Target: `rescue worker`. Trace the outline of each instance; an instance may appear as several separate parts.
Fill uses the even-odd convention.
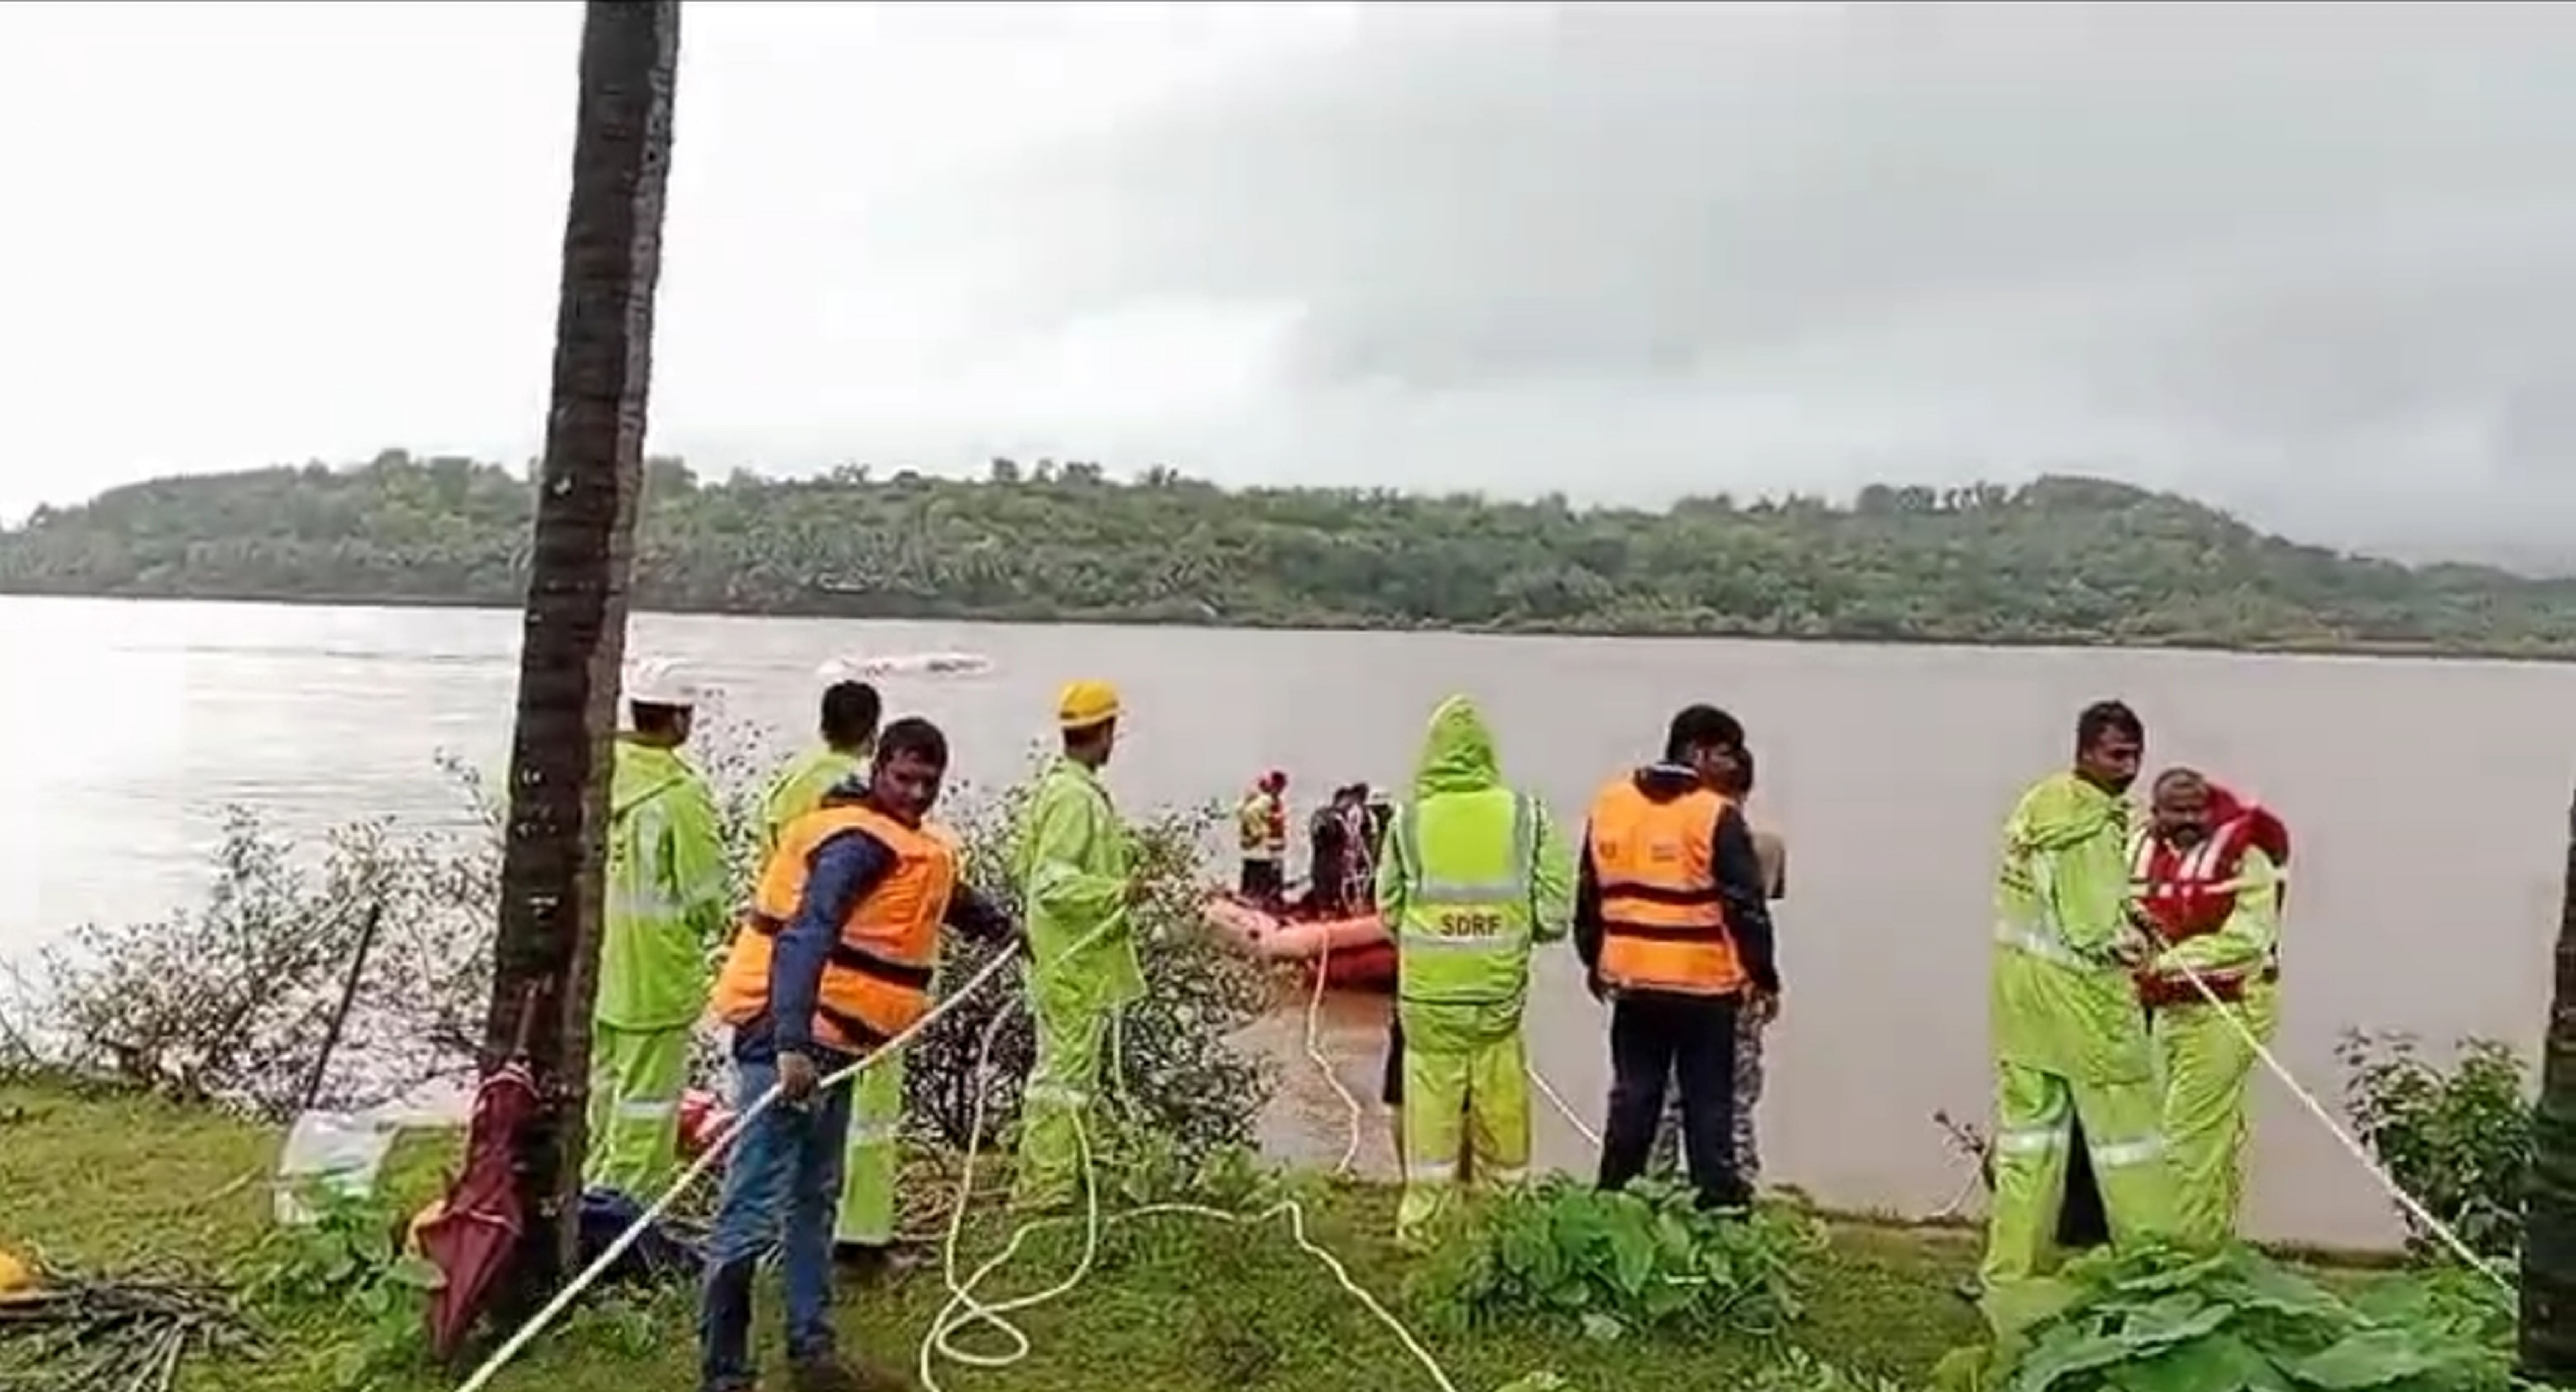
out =
[[[819,727],[820,744],[791,761],[773,780],[764,795],[761,846],[763,854],[774,848],[786,825],[819,806],[826,794],[843,783],[865,774],[882,711],[881,696],[870,683],[840,679],[828,686],[821,697]]]
[[[946,737],[926,719],[904,718],[886,726],[865,781],[841,785],[815,811],[790,823],[764,867],[749,913],[735,936],[708,1005],[731,1028],[738,1108],[747,1113],[775,1085],[781,1101],[751,1117],[734,1141],[709,1239],[700,1320],[703,1392],[752,1392],[756,1381],[751,1351],[752,1283],[763,1256],[775,1247],[782,1267],[791,1386],[803,1392],[904,1388],[901,1375],[841,1361],[829,1318],[831,1249],[851,1108],[850,1087],[819,1085],[916,1023],[926,1014],[941,926],[981,939],[1008,941],[1018,930],[963,880],[954,844],[924,828],[949,764]]]
[[[2247,807],[2193,769],[2175,768],[2158,777],[2153,789],[2151,824],[2134,835],[2130,855],[2131,887],[2159,946],[2137,978],[2163,1085],[2162,1129],[2174,1181],[2175,1237],[2187,1245],[2214,1249],[2234,1237],[2243,1190],[2242,1152],[2250,1129],[2248,1082],[2256,1057],[2253,1041],[2269,1042],[2277,1022],[2277,951],[2282,885],[2275,856],[2287,860],[2287,832],[2266,811]]]
[[[1241,863],[1239,893],[1244,900],[1265,907],[1275,907],[1285,895],[1284,863],[1287,838],[1287,812],[1284,794],[1288,779],[1283,771],[1273,769],[1263,775],[1235,809]]]
[[[2137,774],[2144,744],[2143,724],[2124,703],[2103,700],[2078,715],[2074,767],[2043,779],[2024,794],[2005,825],[1997,884],[1989,1012],[1998,1091],[1992,1203],[1978,1287],[1988,1319],[2000,1333],[2020,1329],[2037,1313],[2028,1299],[2047,1261],[2063,1203],[2072,1126],[2078,1116],[2115,1247],[2171,1231],[2173,1197],[2162,1143],[2151,1047],[2131,973],[2147,959],[2148,941],[2132,919],[2128,895],[2129,807],[2124,796]]]
[[[1353,894],[1353,872],[1364,861],[1365,849],[1357,815],[1364,790],[1357,784],[1336,789],[1330,802],[1315,811],[1309,825],[1310,852],[1308,886],[1300,907],[1311,918],[1336,918],[1350,912],[1361,896]]]
[[[1373,904],[1377,845],[1371,831],[1371,817],[1366,803],[1372,793],[1365,782],[1351,785],[1346,791],[1348,799],[1336,799],[1343,828],[1342,835],[1346,848],[1341,870],[1341,888],[1337,897],[1341,913],[1359,913]]]
[[[1021,891],[1031,947],[1030,1004],[1036,1028],[1036,1058],[1025,1092],[1013,1207],[1042,1210],[1070,1204],[1080,1195],[1083,1136],[1118,1011],[1144,993],[1130,910],[1141,883],[1133,877],[1130,837],[1099,774],[1113,753],[1122,706],[1115,688],[1104,682],[1085,680],[1064,687],[1057,706],[1063,753],[1042,772],[1028,801],[1013,852],[1013,873]]]
[[[1653,1148],[1668,1077],[1677,1074],[1682,1100],[1685,1156],[1702,1208],[1742,1208],[1751,1194],[1735,1163],[1735,1056],[1741,1014],[1768,1010],[1781,992],[1759,858],[1742,812],[1716,785],[1726,761],[1740,757],[1745,733],[1734,717],[1710,705],[1691,705],[1671,720],[1662,759],[1608,784],[1596,798],[1587,821],[1574,920],[1577,948],[1595,996],[1610,1002],[1613,1081],[1598,1180],[1601,1189],[1619,1189],[1645,1171]]]
[[[835,1235],[835,1259],[870,1273],[885,1267],[893,1239],[904,1079],[903,1056],[898,1052],[859,1076],[853,1087],[843,1186]],[[881,696],[870,683],[839,679],[826,688],[820,701],[820,744],[789,763],[772,782],[763,800],[762,853],[773,852],[786,827],[820,807],[829,793],[855,779],[863,781],[882,712]]]
[[[729,864],[714,796],[701,775],[682,755],[700,693],[677,662],[648,658],[631,669],[626,689],[631,725],[613,744],[601,945],[592,1021],[585,1184],[648,1202],[662,1193],[676,1164],[679,1102],[686,1087],[692,1031],[704,1007],[710,951],[721,942],[732,895]]]
[[[1734,1070],[1733,1148],[1737,1174],[1749,1191],[1759,1189],[1760,1168],[1755,1116],[1763,1090],[1763,1039],[1769,1025],[1777,1018],[1777,998],[1755,1001],[1755,1008],[1739,1010]],[[1718,758],[1714,785],[1721,794],[1733,799],[1751,826],[1750,800],[1755,782],[1754,753],[1748,746]],[[1682,1131],[1681,1090],[1676,1086],[1669,1091],[1649,1169],[1660,1174],[1679,1170]],[[1775,903],[1785,898],[1786,843],[1778,834],[1755,828],[1750,832],[1761,868],[1766,902]]]
[[[1522,1032],[1534,945],[1564,937],[1572,907],[1566,854],[1540,799],[1502,784],[1493,737],[1472,701],[1451,695],[1433,712],[1415,776],[1413,800],[1397,815],[1378,869],[1374,898],[1398,951],[1403,1187],[1396,1223],[1398,1243],[1418,1248],[1455,1193],[1462,1154],[1479,1184],[1516,1183],[1528,1166],[1530,1141],[1526,1052]]]

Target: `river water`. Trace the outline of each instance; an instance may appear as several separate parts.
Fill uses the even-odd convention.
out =
[[[1929,1118],[1935,1108],[1982,1118],[1989,869],[1996,826],[2020,787],[2065,759],[2075,710],[2102,695],[2127,698],[2149,722],[2149,766],[2188,761],[2257,792],[2291,818],[2300,846],[2288,936],[2282,1059],[2330,1104],[2340,1090],[2333,1045],[2353,1025],[2536,1042],[2546,1008],[2567,802],[2576,667],[2117,652],[862,622],[639,615],[630,651],[681,655],[723,691],[729,712],[793,738],[810,725],[816,663],[833,654],[967,648],[995,661],[984,677],[886,679],[889,713],[926,712],[950,729],[963,775],[985,784],[1017,774],[1063,680],[1096,675],[1119,683],[1132,716],[1110,781],[1128,806],[1228,797],[1259,768],[1285,767],[1308,794],[1351,779],[1402,783],[1430,707],[1453,690],[1477,697],[1497,727],[1507,775],[1539,790],[1570,825],[1605,775],[1653,751],[1670,710],[1693,699],[1721,702],[1744,718],[1764,761],[1760,812],[1792,842],[1792,898],[1780,908],[1788,996],[1762,1110],[1766,1169],[1833,1202],[1928,1211],[1955,1193],[1963,1174]],[[11,873],[0,879],[0,956],[21,954],[83,919],[139,920],[193,901],[226,803],[248,804],[285,829],[318,829],[364,815],[455,821],[462,804],[433,759],[442,748],[493,769],[505,756],[519,620],[507,612],[0,599],[0,752],[15,789],[0,805]],[[2394,1232],[2369,1180],[2282,1088],[2262,1080],[2251,1224],[2263,1235],[2368,1243]],[[1603,1021],[1565,953],[1545,961],[1532,1021],[1533,1057],[1588,1120],[1597,1120],[1607,1080]],[[1267,1139],[1294,1154],[1338,1156],[1347,1112],[1301,1051],[1301,1014],[1263,1026],[1284,1078]],[[1386,1162],[1374,1105],[1385,1004],[1329,1002],[1320,1037],[1370,1111],[1368,1162]],[[1589,1168],[1587,1145],[1542,1103],[1536,1131],[1541,1162]]]

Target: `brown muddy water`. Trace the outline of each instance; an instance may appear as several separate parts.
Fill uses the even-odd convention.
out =
[[[886,678],[889,712],[922,711],[949,726],[967,778],[986,785],[1016,774],[1060,681],[1094,675],[1120,683],[1133,718],[1110,781],[1128,806],[1224,797],[1261,767],[1290,769],[1306,795],[1343,781],[1403,782],[1429,708],[1451,691],[1475,696],[1497,726],[1508,775],[1539,790],[1569,824],[1605,776],[1651,752],[1673,707],[1712,699],[1743,717],[1763,758],[1762,814],[1791,839],[1793,896],[1780,910],[1788,989],[1761,1116],[1767,1170],[1834,1203],[1928,1211],[1954,1194],[1961,1174],[1929,1114],[1983,1115],[1988,868],[1995,829],[2018,788],[2065,757],[2074,710],[2102,695],[2129,699],[2149,722],[2149,766],[2188,761],[2258,793],[2288,815],[2299,841],[2281,1057],[2330,1103],[2340,1090],[2333,1045],[2353,1025],[2535,1042],[2543,1019],[2568,791],[2576,667],[2188,654],[775,620],[645,615],[632,648],[688,657],[738,714],[789,737],[808,727],[815,665],[833,654],[967,649],[995,662],[980,678]],[[26,952],[82,919],[142,919],[193,901],[224,804],[245,803],[297,831],[373,814],[453,820],[460,804],[432,757],[442,747],[491,768],[505,752],[518,619],[499,612],[0,599],[0,752],[17,783],[4,808],[12,874],[0,878],[0,956]],[[2263,1235],[2374,1242],[2393,1230],[2369,1181],[2278,1086],[2262,1080],[2252,1219]],[[1544,960],[1530,1034],[1536,1065],[1592,1120],[1608,1083],[1602,1019],[1562,951]],[[1283,1077],[1265,1139],[1281,1152],[1330,1161],[1343,1151],[1347,1112],[1302,1050],[1302,1011],[1288,1011],[1253,1032]],[[1375,1105],[1386,1003],[1363,998],[1328,1001],[1319,1034],[1369,1116],[1365,1163],[1382,1170],[1389,1156]],[[1542,1103],[1535,1128],[1541,1162],[1588,1170],[1589,1147]]]

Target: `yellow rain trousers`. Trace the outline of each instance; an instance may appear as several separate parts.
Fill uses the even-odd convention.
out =
[[[2162,1124],[2176,1190],[2175,1237],[2194,1247],[2217,1248],[2235,1237],[2244,1189],[2243,1151],[2250,1134],[2250,1079],[2258,1057],[2229,1014],[2268,1047],[2278,1021],[2278,986],[2271,982],[2248,982],[2241,1002],[2172,1006],[2155,1011],[2152,1033],[2164,1089]]]
[[[2067,772],[2042,781],[2025,795],[2005,828],[1989,999],[1997,1104],[1993,1199],[1980,1275],[1985,1313],[1999,1333],[2024,1327],[2034,1317],[2032,1280],[2053,1265],[2054,1237],[2064,1196],[2072,1121],[2079,1115],[2115,1247],[2171,1232],[2173,1195],[2160,1127],[2161,1103],[2147,1025],[2132,975],[2113,955],[2118,945],[2143,942],[2128,925],[2128,808],[2124,801]]]
[[[1531,1127],[1522,1025],[1533,946],[1564,937],[1571,925],[1574,880],[1570,852],[1554,833],[1542,802],[1502,785],[1492,737],[1475,706],[1454,696],[1434,711],[1414,783],[1414,800],[1397,815],[1378,867],[1376,898],[1381,918],[1394,929],[1399,959],[1398,1009],[1404,1041],[1401,1135],[1406,1170],[1396,1223],[1398,1243],[1421,1247],[1458,1192],[1461,1161],[1476,1184],[1500,1186],[1520,1182],[1529,1164]]]
[[[2242,977],[2242,1001],[2216,1004],[2201,998],[2154,1011],[2151,1028],[2162,1088],[2162,1126],[2176,1189],[2175,1238],[2194,1247],[2215,1248],[2234,1238],[2243,1195],[2243,1151],[2250,1132],[2250,1079],[2258,1057],[2248,1034],[2268,1047],[2278,1021],[2278,983],[2261,979],[2276,960],[2279,937],[2279,870],[2260,849],[2248,847],[2238,860],[2233,911],[2218,931],[2184,940],[2161,951],[2149,969],[2166,978],[2182,977],[2185,967],[2206,977]]]
[[[1129,907],[1132,854],[1127,831],[1097,773],[1074,761],[1058,757],[1041,775],[1025,808],[1014,847],[1013,872],[1021,890],[1030,948],[1029,991],[1036,1032],[1036,1060],[1025,1088],[1013,1206],[1041,1210],[1072,1204],[1080,1195],[1082,1130],[1101,1085],[1116,1013],[1144,993]]]
[[[685,1088],[691,1033],[706,1004],[709,952],[724,939],[730,874],[714,799],[698,773],[675,751],[622,738],[614,746],[603,934],[593,1018],[585,1183],[650,1202],[672,1178],[676,1165],[678,1099]]]

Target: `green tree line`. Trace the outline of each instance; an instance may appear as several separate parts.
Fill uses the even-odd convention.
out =
[[[1122,481],[1095,464],[994,460],[981,480],[845,467],[817,479],[701,478],[676,459],[651,462],[637,541],[636,603],[664,610],[918,618],[1486,630],[1987,643],[2082,643],[2576,656],[2576,584],[2457,563],[2415,567],[2285,541],[2186,498],[2078,476],[1952,488],[1869,486],[1845,506],[1810,497],[1691,496],[1661,511],[1344,488],[1227,489],[1159,468]],[[0,532],[0,593],[513,605],[523,599],[534,494],[527,476],[492,464],[389,452],[364,465],[287,467],[136,483]]]

